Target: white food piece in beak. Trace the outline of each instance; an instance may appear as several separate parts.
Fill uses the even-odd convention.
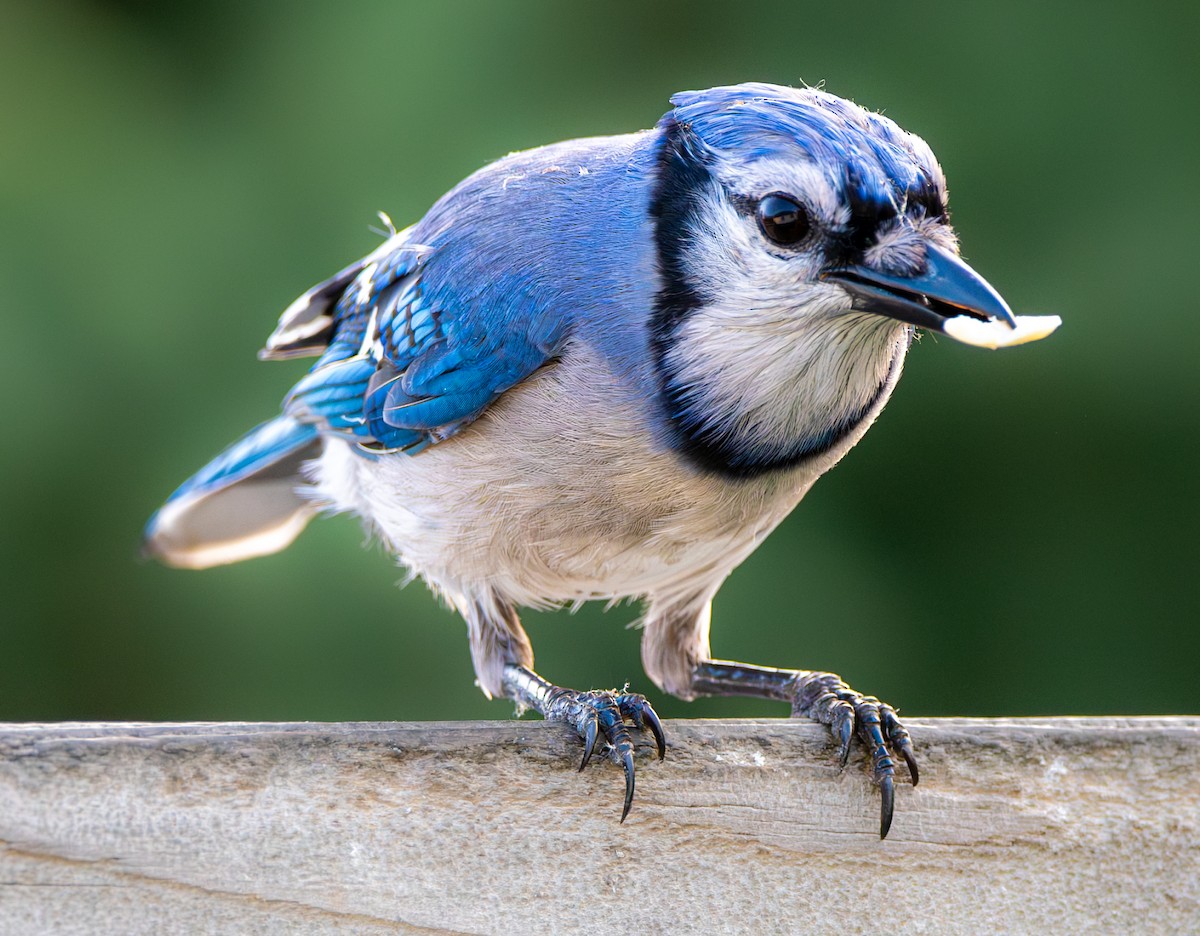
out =
[[[1015,316],[1016,328],[1011,327],[1001,320],[984,321],[965,315],[948,318],[943,324],[944,333],[960,342],[979,347],[994,349],[1023,344],[1041,339],[1049,335],[1061,325],[1061,317],[1055,315],[1045,316]]]

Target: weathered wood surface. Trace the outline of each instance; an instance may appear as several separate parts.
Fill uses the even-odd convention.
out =
[[[108,724],[0,725],[0,934],[346,932],[566,933],[579,932],[925,933],[1200,933],[1200,718],[1006,720],[930,719],[909,722],[921,758],[922,783],[898,789],[895,825],[887,841],[877,840],[878,798],[858,757],[844,774],[834,768],[832,743],[818,726],[789,720],[677,721],[666,724],[671,748],[660,765],[645,746],[639,751],[637,800],[626,824],[620,826],[621,772],[603,758],[576,774],[579,745],[563,728],[538,722],[402,724]]]

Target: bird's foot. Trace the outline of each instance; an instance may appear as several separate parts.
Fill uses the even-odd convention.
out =
[[[661,723],[649,702],[641,694],[603,690],[580,691],[552,685],[527,668],[511,665],[505,668],[504,683],[511,697],[520,704],[534,708],[548,721],[564,722],[574,727],[585,745],[579,771],[583,770],[592,758],[597,742],[603,737],[605,744],[604,749],[612,761],[623,768],[626,784],[621,823],[625,820],[631,807],[635,789],[634,746],[627,721],[638,729],[649,729],[655,740],[660,761],[665,757],[666,742]]]
[[[919,782],[919,772],[910,737],[893,708],[872,696],[866,696],[852,689],[837,674],[801,671],[796,673],[788,692],[792,705],[792,717],[806,717],[829,726],[838,745],[841,766],[847,763],[853,739],[856,733],[870,752],[874,779],[880,787],[882,800],[881,809],[880,838],[886,837],[893,818],[895,765],[892,756],[893,752],[904,759],[914,787]]]
[[[917,785],[919,774],[910,737],[891,706],[851,689],[841,678],[832,673],[774,668],[730,661],[701,660],[692,673],[692,689],[696,694],[749,696],[790,702],[793,717],[806,717],[829,726],[838,743],[841,764],[845,766],[856,733],[870,752],[874,778],[881,790],[880,838],[886,837],[893,819],[895,796],[895,765],[892,753],[898,754],[907,764],[913,785]]]

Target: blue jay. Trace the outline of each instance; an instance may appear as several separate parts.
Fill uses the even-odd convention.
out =
[[[510,155],[476,172],[440,199],[422,218],[287,307],[260,356],[269,360],[319,356],[273,418],[240,439],[177,490],[147,525],[147,550],[175,567],[200,568],[275,552],[288,545],[317,512],[353,512],[465,619],[480,689],[573,726],[583,741],[585,766],[598,743],[626,775],[623,822],[635,793],[632,729],[649,729],[664,756],[664,730],[646,698],[628,691],[578,691],[539,676],[516,609],[629,598],[644,602],[642,658],[650,680],[675,696],[744,695],[790,702],[792,714],[829,725],[844,765],[854,737],[865,745],[881,796],[881,837],[891,826],[897,756],[916,785],[919,774],[909,735],[891,706],[853,690],[835,674],[713,660],[710,651],[710,603],[724,580],[871,426],[895,387],[917,326],[990,348],[1042,337],[1058,319],[1015,318],[998,294],[958,256],[942,171],[926,143],[886,118],[822,91],[753,83],[678,94],[655,129],[619,136],[568,141]]]

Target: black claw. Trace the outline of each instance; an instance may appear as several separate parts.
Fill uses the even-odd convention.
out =
[[[632,749],[627,749],[622,752],[621,758],[625,776],[626,784],[625,798],[620,823],[624,822],[631,808],[635,787],[635,776]]]
[[[598,735],[598,720],[594,713],[586,721],[585,738],[585,746],[582,760],[579,767],[579,771],[582,772],[589,762],[593,754]]]
[[[794,672],[782,690],[792,702],[793,716],[807,717],[828,725],[838,746],[840,765],[845,768],[855,735],[868,749],[874,779],[881,789],[880,838],[886,838],[892,824],[895,802],[895,757],[902,757],[908,768],[913,786],[919,782],[919,774],[909,735],[892,707],[871,696],[864,696],[850,688],[835,673]],[[726,664],[742,671],[760,672],[740,664]],[[761,671],[759,675],[769,672],[777,680],[771,686],[778,686],[779,671]]]
[[[643,729],[649,728],[654,737],[660,762],[665,758],[666,748],[665,734],[659,718],[650,703],[642,695],[626,693],[618,697],[619,706],[623,717],[630,719],[636,728]]]
[[[595,690],[585,692],[554,686],[523,667],[511,666],[506,671],[506,684],[515,699],[536,708],[547,720],[564,722],[572,726],[583,742],[583,752],[579,767],[582,772],[590,763],[598,743],[604,741],[602,753],[623,768],[626,783],[621,822],[625,821],[631,809],[635,790],[634,763],[634,745],[627,721],[640,729],[649,728],[654,736],[660,760],[665,756],[666,741],[661,722],[647,700],[637,693]]]
[[[882,803],[881,808],[880,839],[882,840],[886,838],[891,827],[894,810],[894,783],[891,775],[884,775],[880,781]]]
[[[848,709],[833,727],[833,731],[839,742],[839,757],[840,767],[844,769],[847,765],[854,733],[855,721],[853,709]]]
[[[656,713],[647,701],[642,705],[642,713],[654,737],[657,748],[659,760],[661,761],[665,758],[666,748],[666,743],[665,734],[660,721]]]
[[[902,756],[909,770],[912,786],[916,786],[919,781],[919,772],[916,760],[913,753],[911,740],[908,732],[900,722],[894,709],[886,704],[880,704],[880,716],[887,739],[893,749]]]
[[[842,769],[846,767],[855,737],[866,748],[873,779],[881,791],[880,838],[885,838],[890,830],[894,816],[896,760],[903,757],[914,787],[920,779],[910,737],[891,706],[851,689],[838,675],[828,672],[774,669],[727,661],[703,660],[693,669],[693,685],[704,694],[747,695],[791,702],[793,717],[804,717],[828,726],[838,747],[838,758]]]

